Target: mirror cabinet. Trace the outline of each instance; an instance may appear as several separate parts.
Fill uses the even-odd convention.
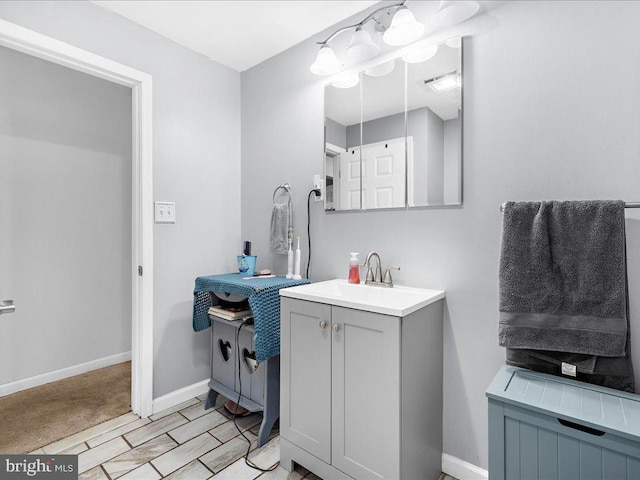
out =
[[[458,37],[442,43],[404,52],[403,56],[380,63],[351,76],[347,81],[334,82],[325,87],[325,211],[339,211],[458,205],[462,203],[462,39]]]

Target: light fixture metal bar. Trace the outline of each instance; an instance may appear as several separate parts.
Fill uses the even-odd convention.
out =
[[[364,19],[359,23],[343,27],[337,30],[329,36],[326,40],[317,42],[315,42],[319,45],[325,45],[334,38],[340,33],[344,31],[349,29],[361,27],[374,17],[379,12],[403,6],[407,2],[404,0],[399,3],[382,7],[376,10],[370,14]]]
[[[427,85],[434,82],[439,80],[447,76],[458,73],[457,72],[457,70],[455,70],[450,72],[439,75],[430,79],[424,80],[424,84]]]

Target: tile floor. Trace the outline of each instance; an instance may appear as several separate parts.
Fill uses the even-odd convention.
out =
[[[243,457],[249,444],[240,435],[223,406],[226,399],[220,396],[215,409],[204,410],[205,394],[142,420],[131,412],[56,442],[30,453],[63,454],[78,454],[79,480],[155,480],[160,479],[181,480],[229,479],[240,480],[280,480],[319,479],[315,475],[301,468],[290,473],[280,467],[269,473],[263,473],[247,466]],[[272,467],[279,459],[279,438],[276,430],[267,444],[260,448],[256,448],[257,436],[262,418],[260,413],[237,419],[239,427],[252,442],[250,460],[264,468]]]
[[[263,473],[247,466],[243,457],[249,444],[239,434],[229,415],[223,407],[226,399],[219,395],[215,409],[204,410],[205,395],[198,397],[143,419],[131,412],[53,443],[30,453],[49,454],[78,454],[79,480],[204,480],[208,479],[223,480],[301,480],[322,480],[300,466],[291,473],[279,466],[273,472]],[[279,437],[276,431],[272,433],[269,442],[260,448],[256,448],[257,436],[262,418],[261,414],[254,414],[237,419],[238,425],[252,442],[250,460],[263,468],[269,468],[279,461]],[[439,480],[457,480],[443,473]]]

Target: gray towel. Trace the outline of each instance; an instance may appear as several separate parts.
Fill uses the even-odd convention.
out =
[[[624,228],[624,203],[620,201],[579,201],[575,202],[507,202],[504,211],[502,248],[499,269],[499,345],[511,348],[561,352],[610,357],[624,357],[627,334],[625,235]],[[592,360],[583,359],[588,366]]]
[[[270,231],[270,251],[274,253],[287,254],[289,246],[290,237],[293,228],[292,221],[292,214],[289,202],[282,204],[274,204],[272,211]]]

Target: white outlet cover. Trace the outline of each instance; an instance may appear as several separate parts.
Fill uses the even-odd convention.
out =
[[[159,224],[162,223],[169,223],[171,224],[176,223],[175,218],[175,202],[161,202],[155,201],[155,223]]]

